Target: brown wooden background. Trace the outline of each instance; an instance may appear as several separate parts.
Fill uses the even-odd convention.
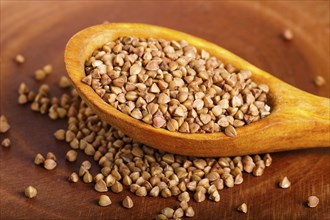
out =
[[[61,75],[66,75],[63,60],[64,45],[74,33],[88,26],[101,23],[106,20],[113,22],[141,22],[169,27],[195,35],[216,43],[241,56],[252,63],[299,88],[315,94],[329,97],[329,1],[304,1],[258,2],[254,1],[226,2],[164,1],[160,2],[89,1],[7,1],[1,0],[1,114],[7,115],[13,128],[6,134],[1,134],[1,140],[5,137],[10,137],[13,143],[10,149],[0,148],[0,219],[151,219],[166,206],[176,207],[178,203],[174,198],[168,199],[132,196],[135,205],[133,209],[127,210],[120,207],[120,202],[128,192],[117,195],[109,193],[114,205],[102,209],[96,203],[99,194],[93,190],[93,186],[80,183],[70,184],[65,180],[71,172],[77,170],[81,161],[88,158],[81,153],[77,162],[69,165],[63,158],[69,147],[65,144],[57,142],[51,135],[55,130],[66,127],[65,121],[52,122],[47,117],[31,112],[28,108],[17,105],[17,88],[20,82],[24,81],[34,88],[38,85],[33,78],[33,72],[44,65],[50,63],[54,66],[54,73],[46,79],[47,84],[51,82],[54,94],[59,94],[60,90],[55,84]],[[244,174],[244,184],[221,191],[221,203],[215,203],[210,201],[192,204],[196,211],[196,219],[330,219],[330,148],[272,154],[274,162],[261,178]],[[45,154],[52,150],[59,158],[58,167],[53,171],[47,171],[33,164],[34,155],[39,152]],[[313,210],[305,206],[305,200],[310,194],[320,197],[320,205]],[[29,185],[35,186],[39,192],[35,199],[26,199],[23,195],[23,189]],[[290,189],[282,190],[277,187],[277,181],[286,174],[293,183]],[[279,35],[286,27],[294,31],[294,40],[290,42],[283,41]],[[317,74],[325,77],[327,84],[319,89],[311,82]],[[11,59],[21,52],[26,58],[26,63],[18,67]],[[249,205],[249,212],[245,215],[235,211],[236,207],[244,201]]]

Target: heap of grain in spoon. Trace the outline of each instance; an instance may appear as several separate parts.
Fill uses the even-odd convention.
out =
[[[223,131],[227,136],[237,136],[235,128],[240,127],[258,120],[270,114],[270,107],[267,103],[268,86],[264,84],[257,84],[250,79],[252,73],[247,70],[239,70],[230,64],[226,65],[203,49],[199,51],[182,39],[181,42],[150,38],[146,39],[126,36],[106,44],[101,48],[95,51],[85,65],[86,76],[81,81],[91,86],[100,97],[112,106],[124,113],[155,127],[186,133],[210,133]]]

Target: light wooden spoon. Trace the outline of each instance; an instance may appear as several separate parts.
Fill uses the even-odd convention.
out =
[[[330,111],[330,100],[310,94],[293,87],[256,67],[230,52],[216,45],[199,38],[177,31],[161,27],[143,24],[118,23],[93,26],[83,30],[73,36],[68,43],[65,50],[65,64],[70,78],[77,91],[82,98],[95,112],[99,117],[136,140],[142,143],[167,152],[195,156],[228,156],[252,154],[299,149],[330,146]],[[80,81],[85,76],[84,65],[86,60],[90,57],[94,50],[99,48],[108,42],[122,36],[133,36],[145,38],[150,37],[178,41],[183,39],[198,49],[204,49],[225,63],[229,63],[240,69],[246,69],[252,72],[252,79],[258,83],[263,83],[268,85],[270,89],[270,95],[271,114],[265,118],[237,129],[237,137],[227,137],[222,132],[207,134],[188,134],[176,132],[171,132],[165,129],[159,129],[126,115],[103,101],[94,91],[91,87]]]

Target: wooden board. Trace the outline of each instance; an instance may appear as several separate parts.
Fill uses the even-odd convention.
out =
[[[141,22],[165,26],[192,34],[216,43],[228,49],[261,68],[299,88],[312,93],[329,97],[329,1],[252,2],[165,2],[147,2],[66,1],[2,1],[1,3],[1,82],[1,114],[5,114],[10,120],[12,128],[7,134],[1,134],[1,140],[8,136],[12,141],[12,147],[8,149],[0,148],[0,219],[153,219],[165,206],[176,207],[179,203],[173,198],[169,199],[133,196],[129,191],[119,194],[107,193],[114,203],[110,207],[102,208],[97,205],[98,193],[93,190],[93,186],[82,183],[71,184],[66,181],[67,176],[78,169],[80,162],[88,158],[80,152],[78,161],[72,164],[67,163],[63,158],[69,147],[65,144],[56,141],[52,135],[55,130],[67,127],[64,120],[53,122],[47,117],[31,112],[29,108],[17,105],[17,87],[23,80],[35,89],[40,83],[36,83],[33,78],[34,71],[49,63],[54,66],[54,73],[44,81],[52,85],[53,95],[62,92],[55,85],[61,75],[66,75],[63,60],[64,45],[74,33],[88,26],[100,23],[106,20],[110,22]],[[196,219],[330,219],[330,148],[272,154],[274,163],[261,178],[244,174],[244,183],[231,189],[221,190],[221,203],[208,201],[201,203],[191,202],[196,212]],[[47,171],[33,164],[33,159],[36,153],[45,153],[53,151],[59,159],[57,168],[53,171]],[[38,196],[34,199],[26,199],[23,194],[24,188],[29,185],[34,185],[38,190]],[[312,209],[306,207],[305,202],[308,195],[317,195],[320,199],[319,207]],[[277,188],[277,181],[285,175],[293,182],[291,188],[284,190]],[[120,207],[120,202],[126,195],[131,195],[135,205],[130,211]],[[290,42],[283,41],[279,34],[286,28],[290,28],[294,33],[294,40]],[[312,81],[317,74],[326,78],[327,83],[324,87],[316,88]],[[11,60],[20,52],[26,57],[26,64],[19,66]],[[235,211],[236,207],[244,201],[248,204],[249,209],[247,214],[242,214]],[[94,164],[94,174],[98,170]]]

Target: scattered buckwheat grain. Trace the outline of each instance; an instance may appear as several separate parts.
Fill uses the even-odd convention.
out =
[[[29,187],[25,188],[25,196],[29,198],[33,198],[37,196],[37,192],[36,188],[32,186],[27,186]]]
[[[45,79],[47,74],[46,73],[44,70],[39,69],[35,71],[35,75],[34,75],[36,80],[39,81],[44,80]]]
[[[291,41],[292,40],[294,36],[292,31],[289,29],[285,29],[282,34],[283,38],[288,41]]]
[[[98,204],[103,207],[108,206],[112,204],[110,197],[106,195],[101,195],[99,198]]]
[[[247,204],[245,203],[241,204],[237,209],[238,211],[243,213],[247,213],[248,209],[247,211]]]
[[[0,118],[0,133],[4,133],[8,131],[10,128],[11,127],[9,123],[7,118],[3,115],[1,115]]]
[[[190,197],[188,192],[184,192],[182,193],[178,196],[178,200],[181,201],[189,202],[190,201]]]
[[[180,219],[184,216],[184,212],[182,208],[180,208],[182,207],[178,208],[174,211],[173,216],[174,219]]]
[[[173,217],[174,211],[172,208],[167,207],[163,209],[162,208],[161,213],[167,217],[168,218],[172,218]]]
[[[315,196],[309,196],[308,199],[307,203],[308,207],[313,208],[315,208],[319,203],[319,198]]]
[[[39,152],[35,157],[34,162],[36,165],[39,165],[44,163],[45,162],[45,158],[43,156],[43,154],[42,156]]]
[[[15,61],[19,64],[23,64],[25,61],[25,57],[23,55],[19,54],[15,57]]]
[[[20,94],[18,98],[18,103],[22,105],[28,103],[29,102],[28,97],[26,94]]]
[[[83,167],[88,170],[91,169],[91,165],[92,166],[90,162],[86,160],[87,161],[83,161],[81,165]]]
[[[53,68],[52,65],[48,64],[44,66],[42,70],[46,73],[44,74],[48,74],[47,75],[51,73],[52,73]]]
[[[77,173],[75,172],[74,172],[70,174],[69,179],[68,177],[69,182],[75,183],[79,181],[79,177]]]
[[[65,130],[61,129],[57,130],[54,134],[55,138],[58,140],[65,140]]]
[[[11,146],[11,140],[8,138],[7,138],[3,139],[3,141],[1,143],[2,146],[7,148]]]
[[[170,218],[168,218],[163,214],[159,214],[156,216],[156,220],[167,220]]]
[[[53,152],[48,152],[46,156],[46,159],[51,159],[55,161],[57,160],[57,159],[55,155]]]
[[[77,153],[78,155],[77,151],[73,150],[69,150],[66,154],[65,158],[70,162],[72,162],[76,161],[77,157]]]
[[[84,175],[83,176],[83,182],[86,183],[91,183],[93,181],[93,177],[92,176],[89,172],[90,171],[86,171]]]
[[[189,206],[186,211],[185,214],[187,217],[194,217],[195,213],[194,209],[190,206]]]
[[[324,85],[326,84],[324,83],[326,83],[324,78],[321,76],[316,76],[314,80],[314,82],[316,86],[320,87]]]
[[[56,164],[55,160],[51,159],[46,159],[44,162],[44,168],[48,170],[52,170],[55,169],[56,165],[57,167],[57,162]]]
[[[71,82],[70,81],[67,77],[63,76],[60,78],[59,85],[59,87],[62,88],[69,88],[71,86]]]
[[[286,176],[279,182],[279,186],[284,189],[289,188],[291,185],[291,183],[287,177]]]
[[[122,202],[123,207],[128,208],[128,209],[132,208],[134,204],[133,203],[132,199],[128,196],[126,196],[124,200]]]
[[[99,192],[107,192],[108,190],[107,186],[104,180],[102,179],[101,179],[97,181],[94,187],[95,190]]]

